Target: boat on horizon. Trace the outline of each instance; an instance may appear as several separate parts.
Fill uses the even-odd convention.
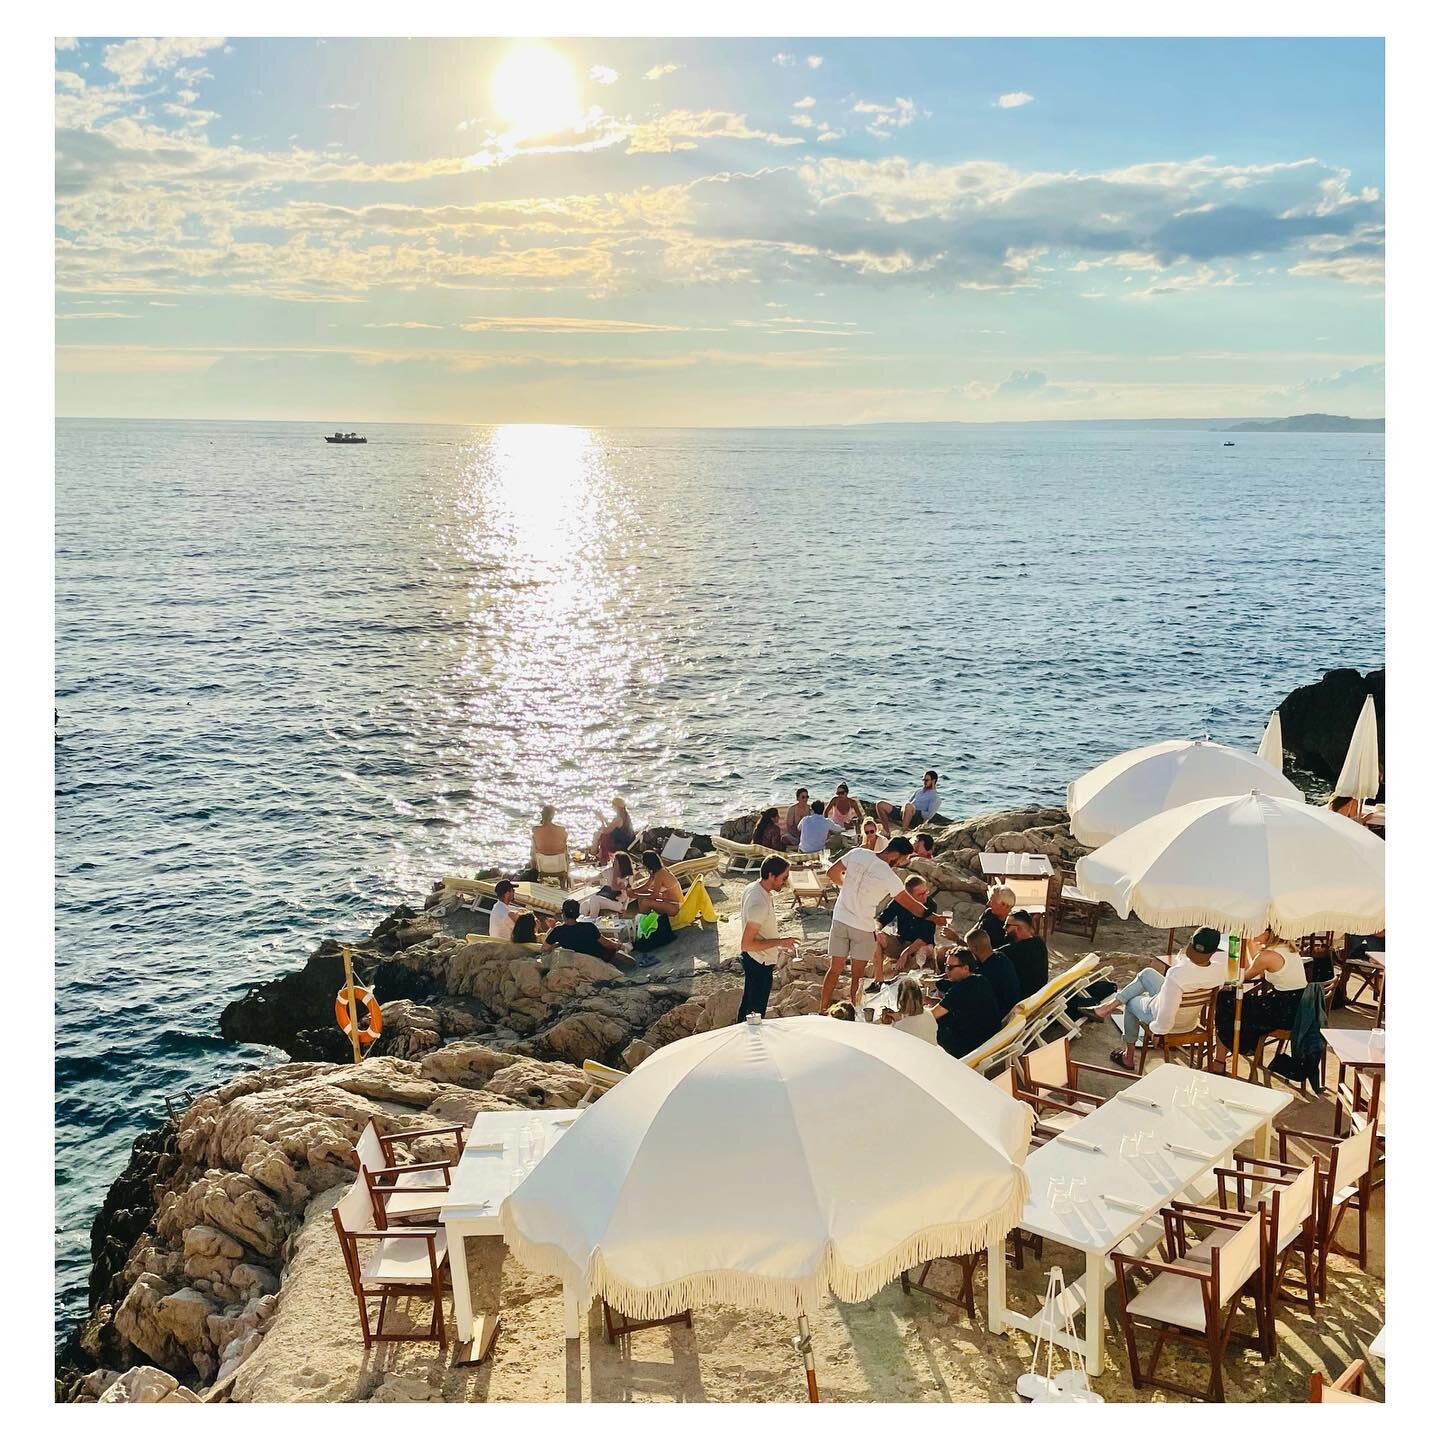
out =
[[[332,435],[327,435],[323,437],[326,443],[335,444],[363,444],[368,443],[366,437],[360,435],[356,432],[337,432]]]

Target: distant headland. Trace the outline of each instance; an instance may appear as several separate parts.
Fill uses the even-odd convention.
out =
[[[1261,432],[1284,433],[1314,432],[1337,433],[1385,433],[1384,417],[1376,419],[1355,418],[1317,413],[1310,413],[1271,420],[1248,420],[1226,427],[1226,432]]]

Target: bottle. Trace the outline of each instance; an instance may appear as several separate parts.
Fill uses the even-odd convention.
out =
[[[1241,937],[1236,933],[1231,932],[1228,939],[1227,984],[1238,984],[1240,979],[1240,965]]]

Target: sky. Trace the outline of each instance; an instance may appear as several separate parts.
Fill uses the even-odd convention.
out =
[[[1381,40],[440,40],[84,39],[56,43],[56,402],[60,416],[620,425],[805,425],[887,421],[990,421],[1384,413],[1384,49]]]

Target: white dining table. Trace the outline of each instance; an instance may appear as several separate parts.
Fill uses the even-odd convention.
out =
[[[534,1164],[563,1139],[570,1125],[584,1112],[580,1108],[479,1112],[471,1123],[470,1134],[457,1166],[453,1167],[450,1187],[438,1218],[445,1229],[453,1292],[453,1313],[460,1342],[469,1343],[475,1326],[464,1244],[469,1237],[501,1235],[500,1208]],[[578,1339],[580,1333],[579,1276],[562,1279],[566,1339]],[[522,1141],[528,1131],[539,1139],[539,1151],[528,1167],[521,1159]]]
[[[1053,866],[1048,857],[1042,854],[995,852],[982,852],[978,858],[982,875],[989,877],[1024,877],[1047,878],[1054,874]]]
[[[1164,1235],[1158,1211],[1177,1198],[1203,1203],[1215,1196],[1214,1167],[1228,1163],[1240,1145],[1252,1141],[1257,1157],[1268,1157],[1273,1120],[1291,1101],[1291,1095],[1223,1076],[1204,1075],[1167,1061],[1067,1128],[1062,1135],[1030,1153],[1023,1164],[1031,1192],[1019,1228],[1085,1254],[1085,1275],[1062,1291],[1053,1326],[1043,1323],[1043,1308],[1031,1315],[1009,1308],[1007,1269],[1004,1240],[988,1247],[988,1327],[996,1334],[1008,1327],[1043,1336],[1082,1355],[1090,1375],[1101,1375],[1104,1365],[1104,1292],[1114,1277],[1111,1252],[1147,1255]],[[1058,1210],[1051,1199],[1052,1181],[1067,1186],[1077,1179],[1086,1184],[1084,1201]],[[1155,1153],[1121,1156],[1122,1140],[1140,1131],[1153,1131]],[[1187,1109],[1176,1105],[1176,1097],[1199,1077],[1208,1085],[1208,1096]],[[1072,1316],[1083,1320],[1078,1341],[1066,1333],[1064,1321]]]

